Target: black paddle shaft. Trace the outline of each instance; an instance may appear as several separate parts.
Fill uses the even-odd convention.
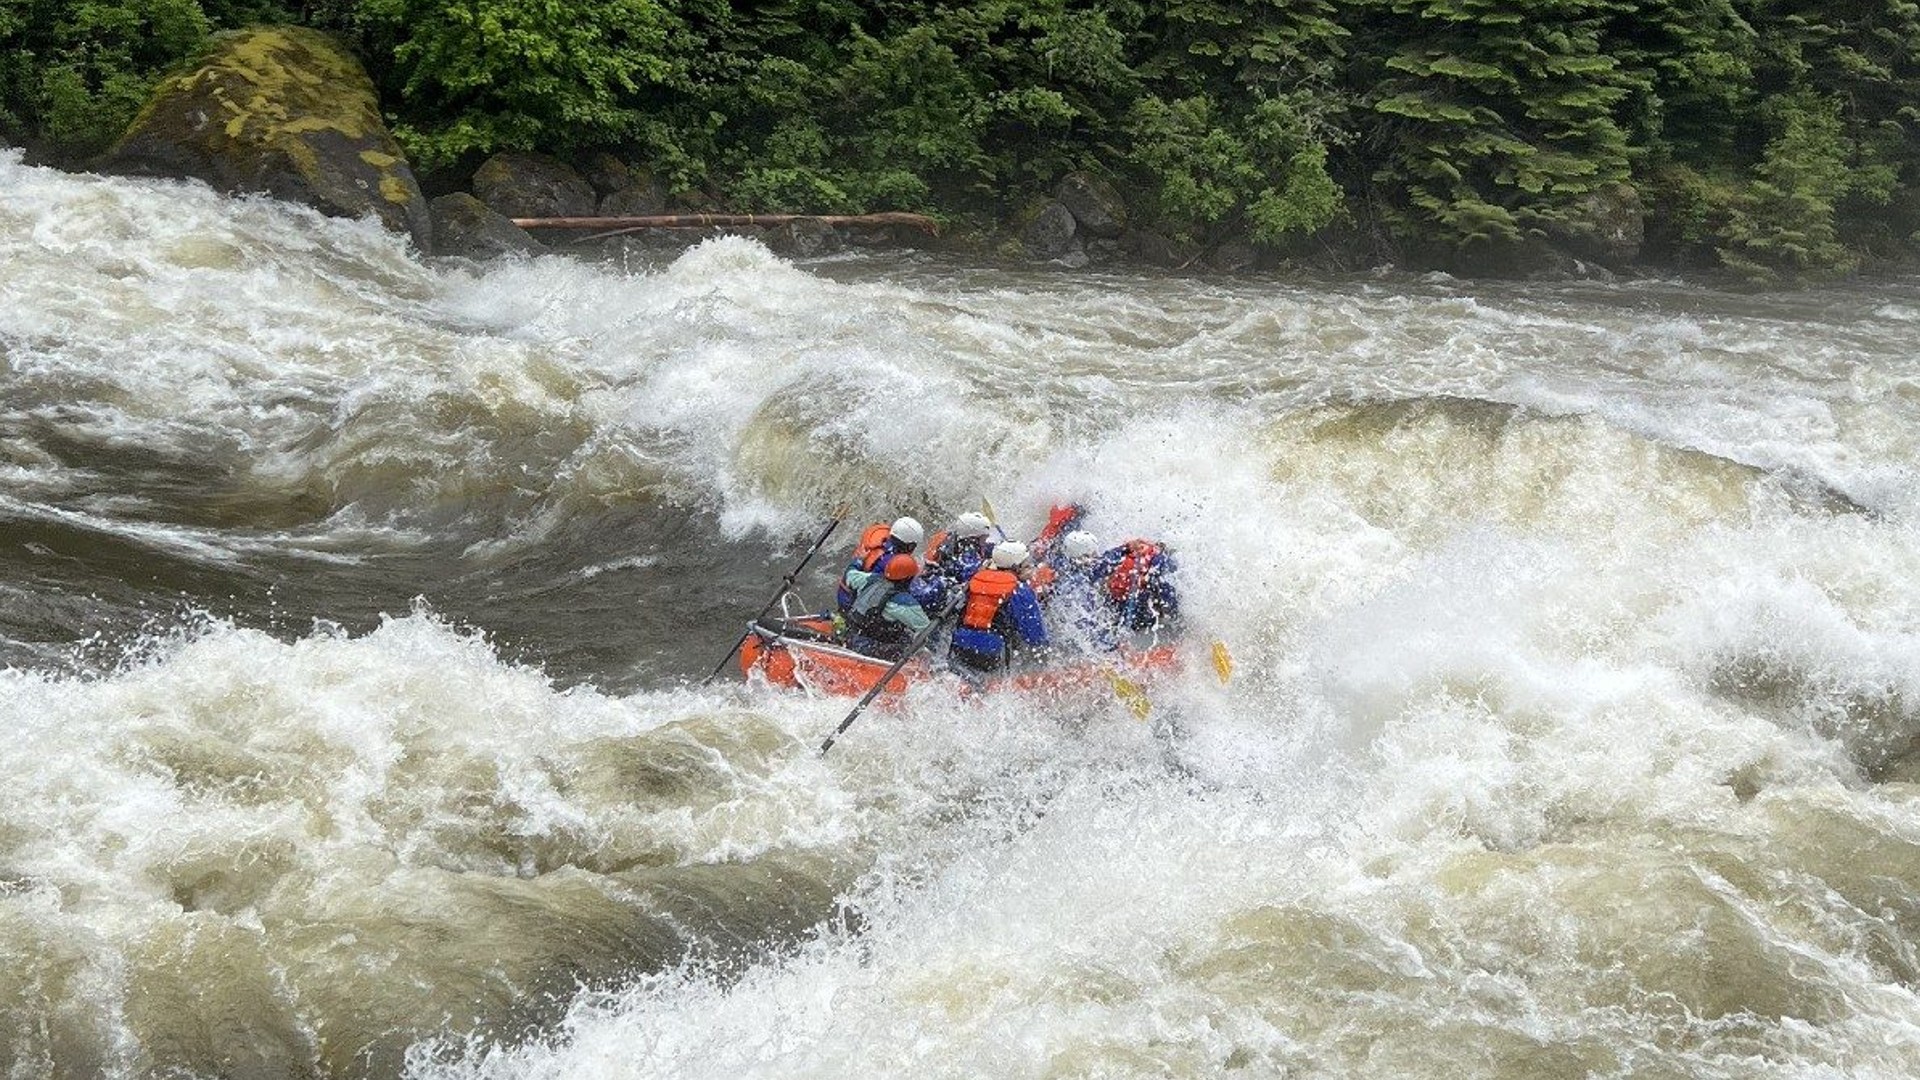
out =
[[[932,619],[911,641],[900,657],[866,693],[821,745],[820,752],[824,756],[840,735],[848,729],[861,713],[885,688],[913,656],[926,646],[938,629],[959,610],[958,597],[949,600],[945,608]]]
[[[861,713],[885,688],[908,662],[927,642],[938,625],[938,621],[932,622],[915,637],[904,652],[866,693],[821,745],[820,752],[823,756],[842,733],[848,729]]]
[[[723,670],[737,653],[752,632],[751,625],[767,615],[792,586],[807,565],[837,529],[846,514],[844,510],[830,521],[799,563],[785,577],[768,602],[750,622],[749,629],[740,636],[726,655],[702,681],[702,685],[707,684]]]

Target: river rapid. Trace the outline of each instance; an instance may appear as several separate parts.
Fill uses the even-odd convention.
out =
[[[1227,279],[1057,272],[891,252],[788,263],[747,238],[718,239],[658,261],[422,261],[377,227],[185,185],[61,175],[0,155],[0,1075],[34,1077],[788,1078],[1375,1077],[1914,1077],[1920,1070],[1920,297],[1915,281],[1742,297],[1675,282],[1498,285],[1401,274]],[[818,603],[859,524],[908,511],[935,525],[986,500],[1016,535],[1071,498],[1105,540],[1151,535],[1176,549],[1193,662],[1150,687],[1146,722],[1108,692],[958,697],[942,682],[866,712],[825,758],[815,751],[850,703],[705,676],[837,509],[848,521],[798,587]],[[1218,639],[1235,661],[1224,684],[1204,655]]]

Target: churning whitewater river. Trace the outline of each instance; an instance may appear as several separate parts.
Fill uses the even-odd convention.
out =
[[[1223,280],[991,267],[899,252],[790,263],[739,237],[650,261],[424,262],[379,228],[183,185],[105,180],[31,168],[1,151],[0,155],[0,1068],[7,1077],[791,1078],[1912,1077],[1920,1072],[1920,298],[1914,281],[1745,297],[1669,282],[1507,286],[1394,274]],[[940,682],[864,714],[824,759],[816,748],[850,703],[705,676],[839,507],[848,521],[798,587],[819,604],[861,523],[910,511],[935,526],[987,499],[1016,535],[1071,498],[1103,540],[1150,535],[1175,548],[1193,662],[1150,687],[1146,723],[1110,694],[956,696]],[[1217,639],[1235,660],[1224,685],[1204,656]]]

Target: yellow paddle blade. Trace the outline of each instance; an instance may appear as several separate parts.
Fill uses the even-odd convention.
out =
[[[1220,682],[1224,685],[1229,681],[1233,667],[1233,659],[1224,641],[1216,640],[1211,645],[1212,663]]]
[[[1139,720],[1146,720],[1151,709],[1151,703],[1144,689],[1137,683],[1123,677],[1113,670],[1102,668],[1116,695]]]
[[[997,517],[989,501],[984,496],[981,501],[981,511],[988,520],[990,524],[997,524]]]

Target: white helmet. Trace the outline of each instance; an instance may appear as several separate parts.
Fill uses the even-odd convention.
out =
[[[1018,541],[1002,541],[993,547],[990,558],[993,566],[1002,569],[1012,569],[1026,562],[1029,556],[1027,545]]]
[[[1066,534],[1062,543],[1062,551],[1066,558],[1077,559],[1097,554],[1098,542],[1094,535],[1084,530],[1075,530]]]
[[[906,544],[917,545],[924,540],[924,528],[918,520],[910,516],[903,516],[892,522],[889,532],[892,538]]]
[[[973,539],[986,536],[991,528],[991,523],[984,513],[977,511],[968,511],[958,516],[950,530],[955,539]]]

